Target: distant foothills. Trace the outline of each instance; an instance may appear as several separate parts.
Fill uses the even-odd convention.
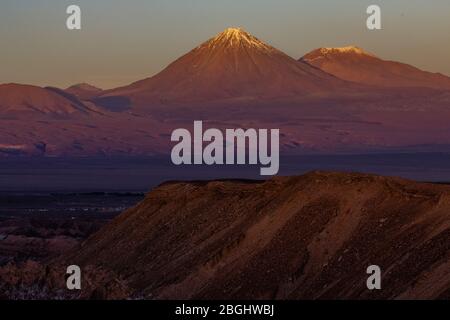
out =
[[[0,84],[0,157],[31,156],[138,156],[167,155],[170,151],[170,134],[175,128],[190,127],[195,120],[216,128],[280,128],[280,151],[285,154],[390,152],[397,151],[450,151],[450,132],[447,127],[450,116],[450,78],[442,74],[427,72],[403,63],[384,60],[355,46],[316,49],[297,60],[239,28],[229,28],[184,55],[154,76],[116,89],[104,90],[85,83],[72,86],[66,89],[18,84]]]

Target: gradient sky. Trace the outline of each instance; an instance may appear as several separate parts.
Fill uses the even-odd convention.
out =
[[[318,47],[357,45],[386,59],[409,63],[426,70],[450,75],[450,0],[309,0],[231,0],[227,1],[205,0],[26,0],[0,0],[0,83],[12,82],[65,87],[75,83],[86,82],[105,88],[123,85],[154,75],[169,63],[227,27],[242,27],[259,38],[296,58]],[[365,26],[366,9],[369,4],[378,4],[382,7],[383,31],[368,31]],[[82,31],[70,31],[66,29],[66,7],[71,4],[80,5],[82,10]]]

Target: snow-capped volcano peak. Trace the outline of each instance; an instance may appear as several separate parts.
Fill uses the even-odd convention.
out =
[[[318,59],[325,59],[335,57],[340,57],[350,55],[363,57],[367,57],[378,58],[373,54],[368,52],[359,47],[355,46],[347,46],[343,47],[326,47],[317,49],[309,53],[303,57],[303,60],[310,62],[314,61]]]
[[[241,37],[246,34],[249,34],[241,28],[239,27],[230,27],[232,28],[228,28],[223,31],[222,34],[232,37],[237,37],[237,38]]]
[[[250,47],[266,50],[273,50],[273,48],[252,35],[241,28],[227,28],[222,32],[217,35],[204,44],[210,48],[221,46],[232,47],[237,47],[241,46]]]
[[[352,53],[364,55],[374,56],[374,55],[358,47],[354,46],[344,46],[346,47],[328,48],[322,48],[320,49],[321,53],[325,54],[342,53]]]

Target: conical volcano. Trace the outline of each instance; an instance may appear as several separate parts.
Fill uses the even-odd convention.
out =
[[[208,101],[227,99],[246,98],[253,99],[283,97],[303,95],[316,92],[333,90],[349,84],[305,63],[299,62],[273,47],[263,42],[240,28],[229,28],[191,51],[174,62],[156,76],[108,92],[103,96],[120,96],[129,98],[134,102],[142,103],[159,101],[164,103],[173,102]]]

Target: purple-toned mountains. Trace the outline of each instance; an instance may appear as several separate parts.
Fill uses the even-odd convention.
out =
[[[141,155],[168,154],[171,146],[168,138],[173,130],[180,127],[190,128],[194,120],[202,120],[217,128],[281,128],[281,151],[287,153],[319,153],[383,151],[441,151],[450,150],[450,132],[447,127],[450,116],[450,93],[449,78],[442,75],[429,73],[401,63],[385,61],[356,47],[319,49],[305,55],[299,62],[241,29],[230,28],[190,51],[156,75],[121,88],[102,90],[87,84],[79,84],[64,90],[14,84],[0,85],[0,155],[35,154],[50,156]]]

